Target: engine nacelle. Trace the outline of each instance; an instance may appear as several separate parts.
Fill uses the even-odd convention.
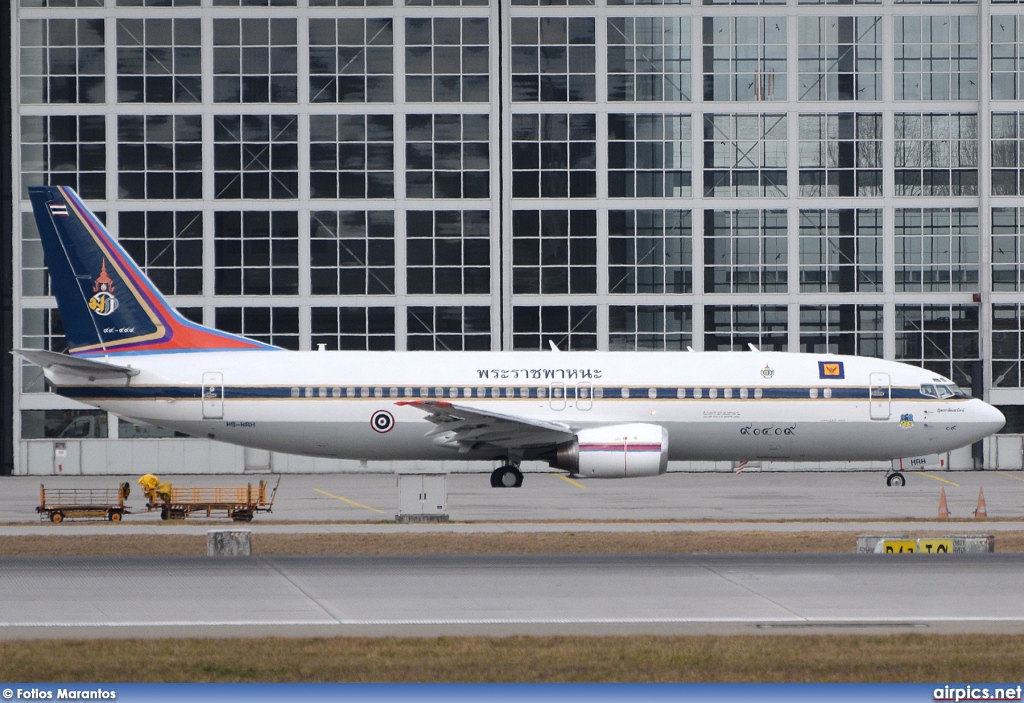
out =
[[[555,460],[549,465],[575,474],[595,478],[627,478],[659,475],[666,472],[668,459],[668,436],[666,428],[657,425],[636,423],[581,430],[573,440],[558,446]]]

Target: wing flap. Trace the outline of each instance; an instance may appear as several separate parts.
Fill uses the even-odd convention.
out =
[[[78,358],[65,354],[43,350],[15,350],[11,352],[19,355],[47,371],[55,370],[63,374],[92,381],[102,379],[128,379],[140,373],[138,369],[111,364],[91,359]]]
[[[499,413],[479,408],[471,408],[437,400],[414,400],[410,401],[399,401],[397,405],[416,407],[426,413],[426,420],[436,425],[426,436],[451,437],[443,443],[466,447],[483,444],[509,449],[519,449],[554,445],[573,439],[574,433],[570,427],[564,424]]]

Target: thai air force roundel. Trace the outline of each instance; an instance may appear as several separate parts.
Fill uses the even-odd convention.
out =
[[[387,411],[381,410],[374,413],[371,417],[370,423],[373,430],[379,433],[384,433],[388,432],[394,427],[395,421],[393,415]]]

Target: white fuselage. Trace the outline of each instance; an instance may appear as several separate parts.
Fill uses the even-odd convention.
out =
[[[198,436],[250,447],[314,456],[374,460],[497,459],[495,447],[458,451],[438,437],[422,408],[398,402],[426,397],[502,415],[556,423],[578,430],[627,423],[651,423],[667,429],[670,460],[882,460],[938,453],[964,446],[1000,429],[1004,417],[995,409],[978,399],[925,397],[920,385],[949,381],[921,368],[872,358],[764,352],[685,353],[569,352],[319,352],[247,351],[136,355],[120,355],[107,361],[140,370],[127,381],[87,381],[50,369],[45,373],[61,393],[119,415]],[[375,428],[370,419],[382,411],[394,418],[379,417]]]

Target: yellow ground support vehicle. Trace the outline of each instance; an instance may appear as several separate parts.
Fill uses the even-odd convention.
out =
[[[175,487],[151,474],[147,474],[138,479],[148,499],[147,508],[151,510],[159,508],[161,519],[184,519],[196,513],[208,518],[223,515],[235,521],[251,521],[257,512],[272,512],[272,507],[280,482],[279,477],[268,501],[267,496],[267,482],[262,479],[254,489],[253,485],[226,487]]]
[[[104,519],[114,522],[119,522],[124,514],[130,513],[130,508],[124,504],[130,493],[130,485],[126,482],[114,489],[72,488],[46,489],[44,484],[40,488],[40,505],[35,508],[41,519],[46,518],[55,523],[59,523],[66,519],[83,518]]]

